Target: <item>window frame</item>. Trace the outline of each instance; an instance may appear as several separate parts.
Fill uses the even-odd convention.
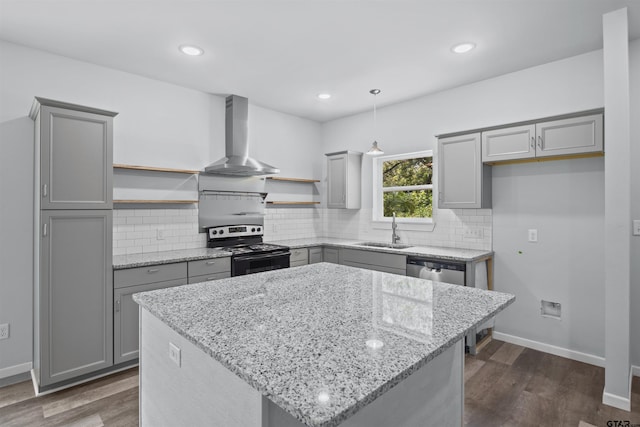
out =
[[[372,219],[373,223],[387,228],[392,219],[391,217],[384,217],[384,210],[382,196],[383,192],[398,191],[430,190],[432,193],[432,218],[413,218],[397,217],[395,222],[419,227],[416,229],[423,229],[424,226],[433,226],[435,213],[436,209],[435,200],[436,189],[435,184],[435,168],[432,166],[432,180],[432,184],[422,185],[391,187],[386,187],[386,191],[383,187],[382,174],[382,167],[385,161],[404,160],[423,157],[432,157],[432,165],[435,161],[434,150],[425,150],[415,152],[390,155],[384,155],[378,156],[373,159],[373,179],[372,186],[373,192]]]

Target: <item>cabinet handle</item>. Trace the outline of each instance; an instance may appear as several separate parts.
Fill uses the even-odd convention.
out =
[[[538,136],[538,148],[541,149],[542,149],[542,137],[540,136]]]
[[[42,195],[42,197],[47,197],[47,184],[43,184]]]
[[[47,234],[47,223],[44,223],[43,226],[43,236],[45,236],[46,238]]]
[[[207,265],[211,265],[215,264],[215,261],[207,261],[206,263]]]
[[[531,139],[531,149],[534,149],[535,147],[535,137],[532,136]]]
[[[159,271],[159,269],[148,269],[147,272],[150,273],[155,273]]]
[[[439,192],[438,195],[438,201],[441,202],[442,202],[443,198],[443,192]]]
[[[117,300],[114,302],[114,306],[115,312],[120,312],[120,300]]]
[[[208,281],[213,280],[215,280],[215,277],[208,277],[206,280]]]

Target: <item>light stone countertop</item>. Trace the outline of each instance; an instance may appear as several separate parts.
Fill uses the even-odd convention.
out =
[[[153,265],[166,264],[180,262],[231,256],[230,252],[216,249],[204,248],[197,248],[195,249],[190,249],[133,254],[125,255],[119,255],[113,256],[113,269],[115,270]]]
[[[477,289],[327,263],[315,264],[135,294],[134,300],[173,329],[297,419],[310,426],[336,426],[373,401],[462,338],[466,332],[489,319],[514,301],[513,295]],[[372,339],[380,340],[384,345],[375,351],[365,343]],[[329,393],[329,402],[321,403],[318,399],[319,393]]]
[[[379,252],[391,253],[403,255],[412,255],[437,258],[444,260],[467,262],[477,261],[481,259],[485,259],[493,255],[493,251],[442,247],[432,246],[411,246],[404,249],[386,248],[367,246],[361,245],[362,239],[358,241],[334,238],[313,238],[311,239],[271,240],[268,242],[288,246],[292,248],[299,248],[317,246],[324,246],[365,250]]]
[[[405,255],[416,255],[454,261],[471,262],[487,258],[493,255],[492,251],[464,249],[429,246],[413,246],[403,249],[373,247],[360,245],[361,241],[332,238],[313,238],[309,239],[279,240],[269,240],[265,242],[288,246],[293,249],[316,246],[323,246],[356,249]],[[144,253],[140,254],[118,255],[113,257],[113,268],[117,270],[151,265],[166,264],[179,262],[213,258],[231,256],[231,252],[215,249],[203,248]]]

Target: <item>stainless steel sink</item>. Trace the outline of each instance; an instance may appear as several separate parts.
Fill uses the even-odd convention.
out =
[[[356,244],[362,246],[375,247],[382,248],[401,249],[405,249],[413,246],[411,245],[402,244],[394,243],[370,242],[361,242]]]

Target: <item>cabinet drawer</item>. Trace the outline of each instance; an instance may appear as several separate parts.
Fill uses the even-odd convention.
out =
[[[172,280],[185,279],[187,276],[187,262],[168,264],[154,265],[114,271],[114,287],[117,288],[142,284],[152,283]]]
[[[231,268],[230,257],[222,257],[220,258],[209,259],[193,261],[189,261],[188,266],[188,274],[191,278],[191,276],[196,276],[209,275],[217,273],[226,272],[230,272]]]
[[[300,265],[308,263],[308,252],[307,248],[301,248],[297,249],[291,249],[290,264],[298,263],[296,265]]]
[[[340,263],[345,265],[360,264],[366,264],[376,266],[386,267],[402,271],[406,270],[406,256],[379,252],[347,249],[342,249],[340,252]]]
[[[224,272],[220,272],[197,276],[189,276],[188,283],[190,284],[203,282],[231,277],[230,271],[226,271]]]

